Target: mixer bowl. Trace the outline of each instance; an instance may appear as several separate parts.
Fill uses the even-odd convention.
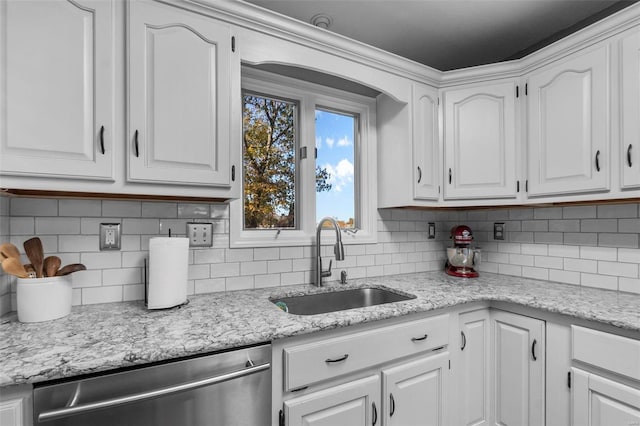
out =
[[[455,267],[462,268],[472,268],[478,264],[479,257],[479,253],[477,250],[466,247],[454,247],[450,248],[447,248],[447,258],[450,265]]]

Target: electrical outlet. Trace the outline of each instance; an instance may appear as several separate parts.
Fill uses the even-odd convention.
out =
[[[435,239],[436,235],[436,227],[435,223],[431,222],[429,222],[428,225],[428,239]]]
[[[100,250],[120,250],[121,247],[120,228],[121,225],[118,223],[100,223]]]
[[[189,247],[212,247],[212,242],[213,224],[209,223],[189,222],[187,225],[187,236],[189,239]]]
[[[503,223],[494,223],[494,229],[493,234],[494,240],[504,240],[505,228],[505,224]]]

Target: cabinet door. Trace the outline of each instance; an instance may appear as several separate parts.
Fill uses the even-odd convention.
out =
[[[515,81],[484,86],[444,91],[445,123],[444,143],[445,147],[444,195],[446,199],[500,198],[516,198],[516,167],[517,161],[516,138],[516,109],[515,105],[516,87]]]
[[[380,395],[380,382],[379,375],[374,375],[289,400],[284,402],[285,424],[291,426],[295,425],[314,426],[360,426],[379,425],[381,417],[379,405]]]
[[[384,424],[389,426],[396,425],[449,425],[446,414],[446,400],[449,370],[448,371],[449,354],[445,352],[409,362],[383,370],[383,386]]]
[[[129,23],[128,75],[129,84],[128,179],[132,181],[160,182],[164,184],[230,185],[230,136],[231,74],[232,44],[230,28],[226,25],[191,12],[154,2],[128,1]]]
[[[528,194],[532,196],[579,193],[593,191],[605,191],[609,189],[610,160],[609,155],[609,56],[608,45],[542,69],[531,74],[528,80],[528,167],[529,174]]]
[[[439,149],[438,110],[438,90],[432,87],[414,84],[413,89],[413,129],[414,199],[425,199],[438,200],[440,191]]]
[[[457,373],[458,397],[458,409],[459,423],[463,425],[488,425],[490,421],[490,329],[489,310],[484,309],[459,315],[460,340],[460,348],[459,364]]]
[[[596,426],[627,426],[640,424],[640,390],[572,367],[573,384],[572,389],[572,425],[577,426],[587,425]]]
[[[113,6],[112,1],[64,0],[45,1],[0,1],[0,44],[3,52],[0,56],[0,168],[1,174],[63,178],[74,177],[110,180],[113,176],[114,125],[113,116],[114,107]]]
[[[621,150],[622,188],[640,187],[640,68],[640,32],[633,30],[633,32],[622,40],[622,65],[621,70],[622,74],[621,87],[622,107],[621,111],[622,119]]]
[[[545,338],[543,321],[523,316],[495,310],[492,314],[493,380],[493,399],[494,424],[504,426],[524,426],[545,425],[545,409],[544,405],[545,387]]]

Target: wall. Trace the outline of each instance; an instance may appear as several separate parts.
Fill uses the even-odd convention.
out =
[[[190,249],[188,293],[193,294],[308,283],[312,281],[313,258],[312,247],[229,249],[229,219],[228,206],[224,204],[196,204],[128,201],[16,198],[1,197],[7,231],[1,241],[9,240],[22,250],[22,242],[36,235],[41,238],[46,255],[59,255],[63,264],[79,262],[85,264],[88,270],[72,274],[74,305],[144,299],[143,261],[148,255],[148,239],[154,236],[167,235],[170,227],[174,236],[184,236],[186,222],[196,220],[214,222],[214,243],[212,248]],[[442,243],[426,239],[427,222],[436,220],[437,213],[399,210],[384,210],[379,212],[378,227],[378,243],[366,245],[346,245],[346,260],[334,264],[334,277],[339,277],[339,272],[344,269],[350,278],[356,278],[433,270],[442,267],[444,256]],[[122,249],[118,251],[100,251],[98,233],[101,222],[122,223]],[[15,283],[10,294],[7,283],[15,280],[11,277],[0,277],[4,283],[0,315],[6,313],[8,309],[15,310]],[[323,247],[326,256],[332,256],[332,246]],[[29,262],[23,254],[23,262]]]
[[[562,207],[518,208],[491,210],[476,210],[455,212],[454,218],[441,225],[448,226],[457,222],[469,225],[472,229],[478,245],[482,247],[483,262],[479,270],[490,272],[628,292],[640,293],[640,260],[639,237],[640,229],[639,204],[610,204]],[[493,225],[496,221],[505,223],[507,233],[504,241],[493,241]]]
[[[189,294],[193,294],[308,283],[312,280],[313,259],[311,247],[228,249],[229,212],[226,204],[197,204],[129,201],[12,198],[0,197],[0,241],[10,241],[21,248],[23,241],[37,234],[42,240],[47,255],[56,254],[66,263],[83,262],[89,270],[73,274],[74,305],[143,299],[142,268],[150,237],[167,234],[170,227],[174,235],[183,234],[187,220],[213,221],[214,225],[214,244],[212,248],[191,249],[189,260]],[[640,293],[640,212],[639,203],[560,207],[508,208],[491,210],[429,211],[390,209],[378,210],[378,244],[346,246],[346,259],[334,266],[334,278],[344,269],[351,278],[440,270],[444,261],[444,246],[449,244],[448,230],[456,224],[469,224],[484,256],[480,271],[520,276],[629,292]],[[122,251],[102,251],[98,250],[98,230],[100,222],[117,222],[122,224]],[[1,274],[0,279],[0,315],[15,309],[15,287],[12,277]],[[504,241],[492,240],[493,222],[505,222],[506,236]],[[437,240],[428,240],[426,234],[428,222],[436,222]],[[325,246],[323,255],[331,256],[331,246]]]

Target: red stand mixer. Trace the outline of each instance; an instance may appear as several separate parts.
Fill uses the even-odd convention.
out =
[[[447,261],[445,267],[445,272],[452,276],[468,278],[478,277],[479,273],[473,268],[480,264],[480,251],[469,247],[473,240],[472,230],[467,226],[461,225],[452,228],[450,238],[453,240],[454,246],[447,248]]]

